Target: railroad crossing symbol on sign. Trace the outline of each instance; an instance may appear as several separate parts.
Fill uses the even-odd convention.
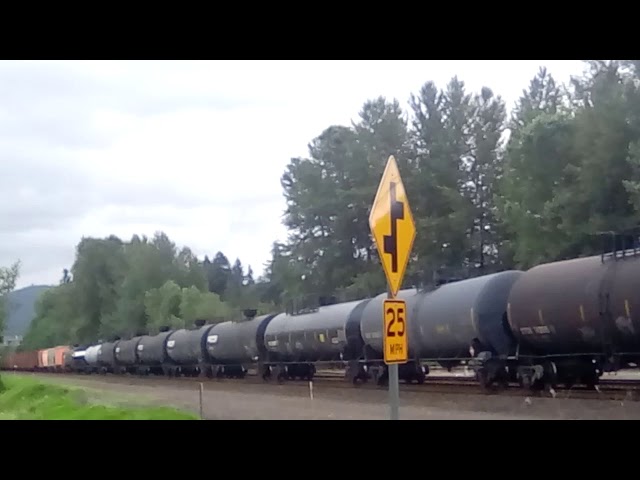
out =
[[[408,358],[408,345],[406,332],[407,328],[406,317],[406,304],[404,300],[390,299],[385,299],[384,304],[384,360],[386,364],[406,363]]]
[[[415,225],[397,164],[394,157],[390,156],[381,180],[372,208],[369,220],[371,230],[375,240],[392,296],[396,296],[403,279],[415,236]]]

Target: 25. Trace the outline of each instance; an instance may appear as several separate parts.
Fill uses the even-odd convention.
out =
[[[386,311],[387,318],[391,317],[391,318],[388,324],[386,333],[388,337],[396,337],[396,332],[391,327],[397,322],[400,326],[397,332],[397,336],[400,337],[404,336],[405,331],[404,308],[397,308],[397,312],[394,307],[389,307]]]

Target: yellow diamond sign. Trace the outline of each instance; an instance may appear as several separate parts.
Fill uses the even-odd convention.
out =
[[[405,190],[395,158],[390,155],[371,209],[369,221],[370,227],[377,247],[392,296],[395,297],[402,284],[415,236],[415,226]]]

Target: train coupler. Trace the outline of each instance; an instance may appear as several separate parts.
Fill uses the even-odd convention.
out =
[[[530,366],[519,366],[517,370],[517,377],[521,384],[525,388],[532,388],[537,385],[543,380],[544,376],[544,367],[541,365],[534,365]]]
[[[360,382],[365,383],[369,380],[368,368],[366,365],[357,361],[350,361],[347,367],[345,376],[346,380],[356,386]]]
[[[492,353],[488,351],[482,351],[468,362],[468,367],[470,367],[475,374],[477,380],[483,388],[489,388],[495,383],[500,383],[504,388],[508,387],[509,379],[509,374],[505,359],[500,357],[494,357]]]
[[[419,384],[423,384],[428,374],[428,367],[424,366],[419,362],[415,361],[409,361],[407,364],[400,365],[399,372],[400,378],[404,380],[408,384],[415,382]]]

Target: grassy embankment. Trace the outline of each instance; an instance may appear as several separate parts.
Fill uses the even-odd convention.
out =
[[[128,408],[90,403],[85,392],[80,389],[59,385],[51,384],[11,374],[0,377],[0,420],[194,420],[199,418],[195,415],[170,408],[162,407],[136,407]]]

